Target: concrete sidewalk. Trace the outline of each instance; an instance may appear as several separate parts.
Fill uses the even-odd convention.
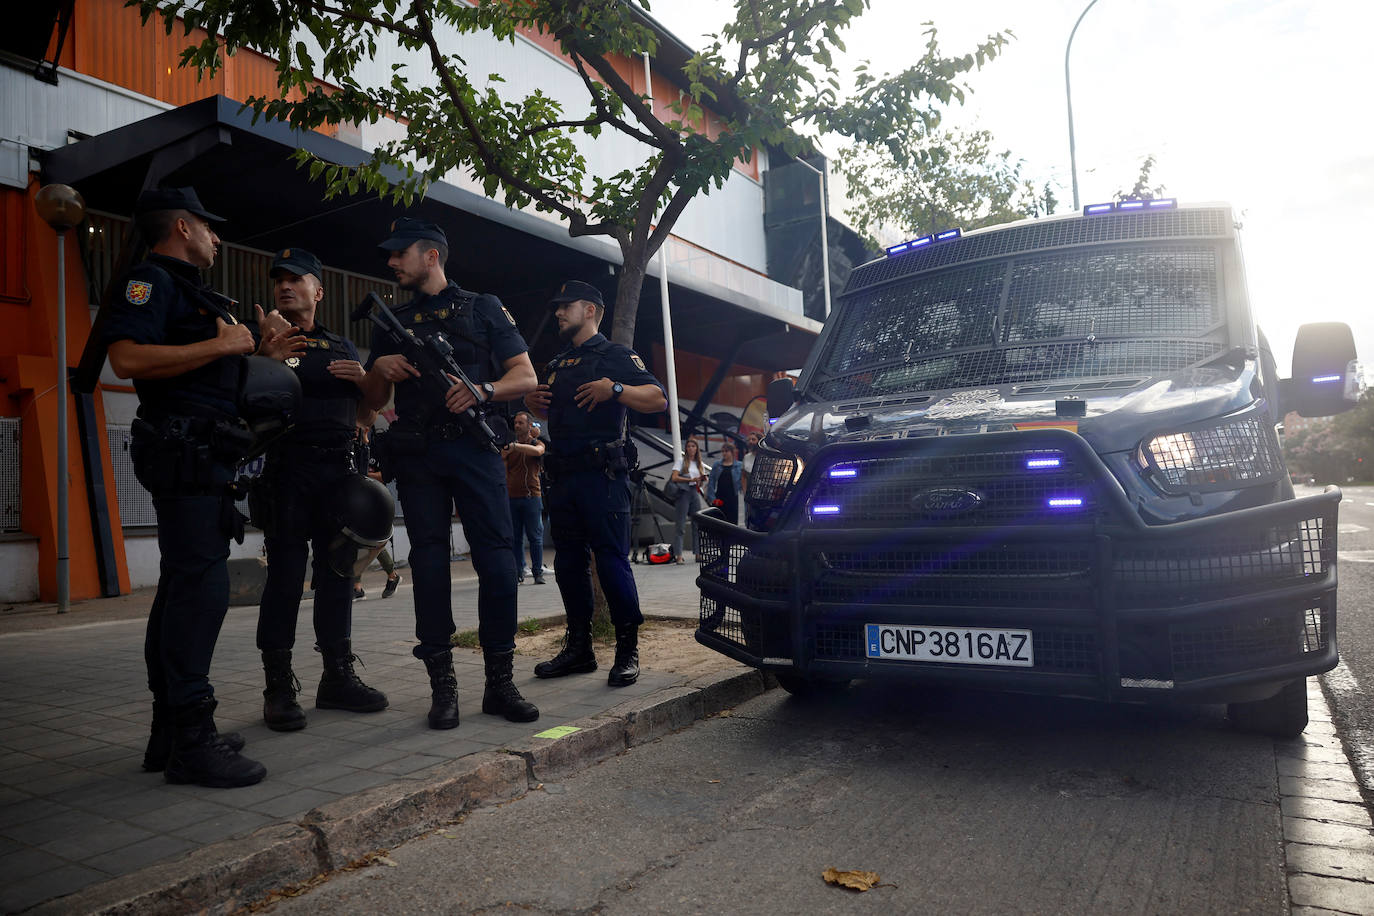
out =
[[[607,657],[598,673],[542,682],[531,675],[536,658],[516,656],[516,680],[525,696],[542,710],[538,722],[521,725],[480,713],[483,665],[478,650],[454,650],[463,723],[452,732],[428,729],[429,686],[423,665],[411,656],[414,624],[409,576],[391,599],[381,599],[382,575],[373,572],[363,580],[369,597],[354,604],[354,648],[365,664],[358,673],[389,696],[390,708],[374,715],[315,710],[312,701],[321,665],[314,651],[309,599],[303,602],[294,660],[310,724],[303,732],[276,733],[261,724],[262,670],[254,641],[257,607],[231,607],[218,644],[211,676],[219,700],[218,725],[245,735],[248,755],[266,764],[269,776],[257,786],[228,790],[171,785],[139,768],[151,711],[142,655],[145,616],[95,622],[103,600],[112,612],[150,605],[153,592],[88,602],[54,628],[0,633],[0,912],[37,908],[54,912],[215,910],[250,901],[271,888],[299,881],[440,825],[474,805],[520,794],[539,776],[575,768],[680,727],[765,688],[758,673],[742,667],[688,686],[680,676],[654,672],[651,656],[637,685],[614,690],[606,686]],[[696,618],[698,611],[695,564],[664,567],[634,566],[646,616]],[[468,562],[452,563],[454,607],[459,631],[476,629],[476,581]],[[560,596],[550,572],[547,585],[521,584],[519,614],[522,621],[562,615]],[[576,721],[581,730],[554,739],[535,735]],[[20,616],[45,616],[43,607],[26,607]]]

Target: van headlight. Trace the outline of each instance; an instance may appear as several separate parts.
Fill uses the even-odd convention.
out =
[[[795,456],[759,451],[756,455],[745,500],[756,506],[779,506],[785,501],[791,488],[801,476],[804,466],[802,460]]]
[[[1138,457],[1141,466],[1149,470],[1162,489],[1169,492],[1189,492],[1232,489],[1278,479],[1281,467],[1277,439],[1272,427],[1259,417],[1247,417],[1213,426],[1157,435],[1142,443]]]

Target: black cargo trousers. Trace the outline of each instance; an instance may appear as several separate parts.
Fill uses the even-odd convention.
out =
[[[242,537],[242,517],[237,513],[231,488],[237,464],[237,454],[216,439],[213,421],[172,415],[151,423],[140,419],[133,423],[130,450],[136,477],[153,498],[160,555],[158,586],[146,628],[144,651],[149,687],[156,700],[174,709],[191,706],[214,696],[208,677],[213,653],[227,609],[229,596],[228,559],[230,537]]]

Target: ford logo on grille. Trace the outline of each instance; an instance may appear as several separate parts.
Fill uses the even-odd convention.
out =
[[[983,498],[978,492],[955,488],[930,488],[918,492],[912,500],[913,508],[926,514],[940,516],[953,516],[970,512],[982,504]]]

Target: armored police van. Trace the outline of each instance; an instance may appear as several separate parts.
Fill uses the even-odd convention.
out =
[[[1345,324],[1305,325],[1295,345],[1292,379],[1281,380],[1249,305],[1237,228],[1230,207],[1151,200],[1086,207],[1084,213],[915,239],[854,270],[797,383],[775,382],[768,395],[773,424],[755,460],[746,495],[748,526],[730,525],[713,509],[699,515],[700,643],[768,672],[793,694],[834,688],[855,679],[891,679],[1123,701],[1225,703],[1238,727],[1276,735],[1297,735],[1307,724],[1305,678],[1336,665],[1336,543],[1339,490],[1296,499],[1281,452],[1277,425],[1288,410],[1319,417],[1352,407],[1363,389],[1352,336]]]

